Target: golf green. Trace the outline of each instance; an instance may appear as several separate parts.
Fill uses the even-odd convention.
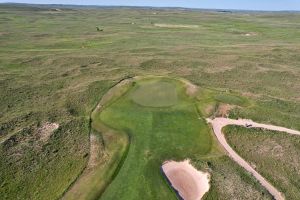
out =
[[[169,82],[165,81],[154,81],[152,80],[138,85],[134,91],[132,92],[131,97],[134,102],[140,105],[150,107],[162,107],[171,106],[176,104],[178,100],[177,91],[175,85]]]
[[[148,78],[146,79],[136,80],[132,86],[126,93],[106,107],[98,116],[103,124],[114,129],[127,133],[130,139],[129,150],[124,162],[111,183],[100,198],[103,199],[142,199],[171,199],[175,197],[175,193],[171,190],[162,175],[160,167],[165,160],[182,160],[188,158],[193,159],[197,156],[206,155],[211,151],[212,141],[209,129],[204,120],[199,115],[193,98],[186,96],[186,86],[180,81],[174,79],[164,78]]]

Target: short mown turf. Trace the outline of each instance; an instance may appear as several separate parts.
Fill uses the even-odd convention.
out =
[[[102,111],[100,115],[102,122],[111,127],[126,132],[130,137],[130,147],[129,152],[124,164],[115,179],[104,193],[101,199],[142,199],[170,199],[174,195],[168,187],[161,174],[160,168],[163,162],[167,160],[174,159],[182,160],[188,158],[192,159],[197,155],[205,155],[210,152],[212,142],[209,129],[204,120],[199,116],[192,99],[184,95],[185,91],[180,82],[167,79],[159,79],[152,83],[142,81],[137,83],[127,94]],[[165,105],[165,99],[169,99],[172,103],[177,103],[172,106],[154,108],[152,103],[149,107],[144,106],[149,103],[149,99],[156,100],[155,105]],[[168,89],[164,95],[159,92],[149,92],[149,90],[154,91],[160,89]],[[144,97],[139,99],[139,103],[132,101],[132,97],[138,96]],[[145,99],[145,105],[142,99]],[[175,98],[172,102],[171,98]]]
[[[134,102],[140,105],[150,107],[162,107],[171,106],[176,104],[178,100],[177,93],[175,85],[165,81],[153,81],[148,80],[138,85],[135,90],[132,94],[131,97]]]

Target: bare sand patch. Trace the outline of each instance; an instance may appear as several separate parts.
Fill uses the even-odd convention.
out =
[[[180,75],[181,73],[181,76],[187,76],[192,75],[193,71],[192,68],[186,67],[180,67],[176,69],[176,73],[177,71]]]
[[[244,36],[249,37],[253,36],[257,36],[257,33],[253,32],[248,32],[250,33],[245,33]]]
[[[186,93],[188,96],[192,96],[192,97],[196,96],[197,93],[199,88],[197,88],[199,87],[190,82],[184,79],[179,79],[185,84],[186,88]]]
[[[176,24],[163,24],[155,23],[154,26],[164,28],[199,28],[199,26],[197,25],[192,25]]]
[[[88,169],[94,168],[94,167],[98,165],[98,161],[101,153],[101,146],[99,140],[96,135],[92,134],[90,136],[90,157],[88,161],[87,168]]]
[[[236,107],[235,105],[231,105],[222,103],[220,103],[217,110],[216,115],[218,117],[228,117],[229,115],[230,110]]]
[[[215,109],[215,105],[209,105],[205,107],[204,112],[205,115],[212,115],[214,113]]]
[[[162,165],[162,169],[165,175],[168,179],[172,186],[178,193],[181,198],[185,200],[198,200],[202,198],[205,193],[209,191],[210,185],[209,183],[210,179],[210,174],[208,173],[199,171],[196,169],[191,165],[189,160],[185,160],[180,162],[171,161],[167,161]]]
[[[59,125],[60,124],[47,122],[45,123],[39,128],[38,129],[37,133],[40,138],[41,141],[46,142],[47,142],[53,133],[53,132],[59,128]]]
[[[7,32],[0,32],[0,36],[4,36],[10,34]]]

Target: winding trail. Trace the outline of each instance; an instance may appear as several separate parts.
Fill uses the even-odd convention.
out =
[[[300,131],[290,129],[283,127],[264,124],[257,123],[247,119],[240,119],[236,120],[227,118],[217,118],[213,119],[207,119],[207,122],[211,124],[214,132],[218,140],[228,153],[231,158],[242,167],[249,172],[260,182],[262,186],[266,188],[273,197],[277,200],[285,200],[284,195],[280,192],[270,183],[261,175],[248,163],[233,150],[227,142],[225,137],[223,133],[222,132],[222,128],[228,125],[231,125],[246,126],[249,128],[261,128],[271,130],[284,132],[295,135],[299,135],[300,137]]]

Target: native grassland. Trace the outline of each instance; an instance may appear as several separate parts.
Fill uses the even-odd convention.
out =
[[[214,115],[220,106],[227,111],[227,103],[239,105],[229,114],[233,117],[243,117],[299,129],[300,111],[299,93],[300,89],[300,71],[299,67],[300,57],[300,15],[296,13],[265,13],[245,12],[223,13],[212,11],[199,11],[172,9],[97,8],[62,7],[58,10],[45,6],[19,6],[2,4],[0,8],[0,178],[0,195],[6,199],[55,199],[60,197],[78,177],[86,167],[89,159],[90,133],[94,133],[91,128],[90,114],[103,95],[120,80],[129,76],[152,74],[186,78],[201,87],[202,97],[196,105],[204,117]],[[232,163],[225,155],[223,161],[210,159],[197,162],[199,166],[210,166],[220,173],[218,180],[226,180],[228,185],[237,183],[242,184],[250,177],[241,170],[237,175]],[[47,141],[41,140],[40,128],[49,123],[57,123],[60,127],[52,133]],[[229,192],[234,196],[236,191],[213,186],[210,195]],[[97,31],[95,27],[100,27],[104,31]],[[95,133],[99,138],[102,133]],[[231,198],[225,194],[221,197]]]
[[[290,135],[286,133],[256,129],[247,129],[242,127],[230,126],[225,128],[226,137],[230,145],[244,158],[255,167],[256,170],[260,173],[285,195],[286,199],[297,200],[300,195],[299,187],[300,183],[300,178],[299,174],[300,168],[300,161],[299,157],[300,151],[300,137],[296,135]]]

